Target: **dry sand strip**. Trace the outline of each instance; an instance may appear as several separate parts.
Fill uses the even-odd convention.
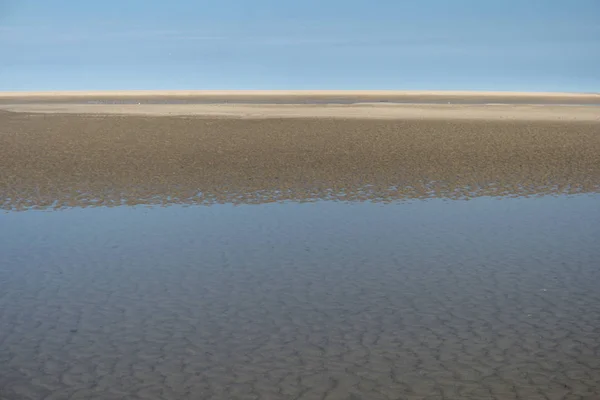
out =
[[[76,92],[0,92],[0,104],[63,103],[148,103],[231,103],[290,104],[316,103],[320,104],[335,103],[357,103],[366,102],[370,103],[389,102],[398,103],[485,104],[490,103],[513,104],[553,104],[600,105],[600,93],[542,93],[520,92],[486,92],[440,91],[349,91],[118,91]]]
[[[36,114],[0,112],[0,209],[18,209],[75,206],[138,204],[260,203],[284,200],[308,201],[318,199],[383,201],[430,197],[460,198],[484,195],[516,195],[600,192],[600,124],[596,122],[532,121],[342,119],[316,118],[250,119],[151,116]]]
[[[444,120],[454,119],[485,120],[557,121],[600,121],[600,107],[596,106],[518,105],[491,105],[383,104],[321,104],[317,105],[297,104],[292,105],[276,104],[43,104],[31,103],[33,104],[0,105],[0,109],[13,112],[78,114],[168,116],[195,116],[252,119],[279,118],[331,118],[354,119],[394,119],[409,120],[420,119],[429,120],[433,119]]]

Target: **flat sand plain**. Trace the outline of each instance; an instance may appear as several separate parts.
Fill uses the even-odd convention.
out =
[[[600,122],[600,106],[589,106],[501,104],[488,105],[480,104],[383,104],[377,103],[327,104],[190,104],[140,104],[118,104],[114,103],[98,104],[33,103],[29,104],[0,105],[0,109],[14,112],[113,115],[180,116],[194,116],[247,119],[288,118],[326,118],[349,119],[440,120],[510,120],[533,121],[591,121]]]
[[[192,115],[182,116],[37,113],[0,112],[0,204],[3,209],[101,205],[235,202],[258,203],[285,200],[337,199],[342,200],[391,200],[430,197],[463,198],[484,195],[516,195],[597,192],[600,185],[600,123],[588,120],[563,121],[430,118],[262,118],[246,119]],[[575,113],[581,107],[563,107],[564,111]]]
[[[112,91],[78,92],[0,92],[0,104],[70,103],[119,104],[127,103],[190,104],[216,104],[229,103],[262,104],[337,104],[372,103],[475,104],[497,103],[506,104],[575,104],[580,105],[589,104],[600,105],[600,93],[542,93],[520,92],[475,92],[453,91],[306,91]]]

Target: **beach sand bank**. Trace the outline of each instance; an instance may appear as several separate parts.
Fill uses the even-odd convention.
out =
[[[74,104],[30,103],[32,104],[0,105],[0,110],[19,112],[56,114],[73,114],[171,116],[193,116],[252,119],[281,118],[318,118],[363,119],[428,120],[509,120],[532,121],[600,121],[600,107],[595,106],[519,105],[500,104],[496,105],[408,104],[374,104],[370,103],[348,104],[163,104]]]
[[[382,103],[453,104],[486,104],[490,103],[511,104],[555,104],[600,105],[600,93],[542,93],[520,92],[479,92],[457,91],[315,91],[306,91],[128,91],[32,92],[0,92],[0,104],[68,103],[83,104],[91,103],[108,104],[150,103],[165,104],[218,104],[233,103],[256,104],[337,104]]]
[[[195,116],[161,116],[46,114],[0,112],[0,204],[3,209],[128,204],[211,203],[215,202],[258,203],[291,199],[386,200],[431,197],[461,198],[483,195],[538,194],[596,192],[600,186],[600,123],[589,121],[575,121],[410,119],[260,118],[255,119],[215,118]]]

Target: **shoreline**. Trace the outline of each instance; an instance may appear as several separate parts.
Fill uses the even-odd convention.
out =
[[[42,103],[35,102],[28,104],[0,104],[0,111],[16,113],[27,113],[89,115],[160,116],[201,117],[235,119],[326,118],[343,119],[423,120],[492,120],[527,121],[577,121],[600,122],[600,107],[584,105],[488,104],[414,104],[367,103],[345,104],[168,104],[88,104]]]
[[[517,105],[587,105],[600,106],[600,93],[513,92],[431,91],[351,91],[312,91],[308,90],[302,91],[150,91],[80,91],[44,92],[0,92],[0,106],[35,105],[61,104],[66,105],[116,105],[139,104],[200,106],[205,105],[259,105],[263,106],[286,105],[345,105],[350,106],[363,104],[391,106],[404,105],[479,105],[494,104]]]

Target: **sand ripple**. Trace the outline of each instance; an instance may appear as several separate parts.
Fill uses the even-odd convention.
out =
[[[403,121],[303,119],[233,120],[190,117],[160,117],[22,114],[4,113],[0,115],[0,208],[17,209],[130,204],[167,204],[260,203],[285,200],[308,201],[319,199],[387,201],[431,197],[467,198],[485,195],[498,196],[597,192],[600,185],[600,124],[588,122],[474,121]]]

